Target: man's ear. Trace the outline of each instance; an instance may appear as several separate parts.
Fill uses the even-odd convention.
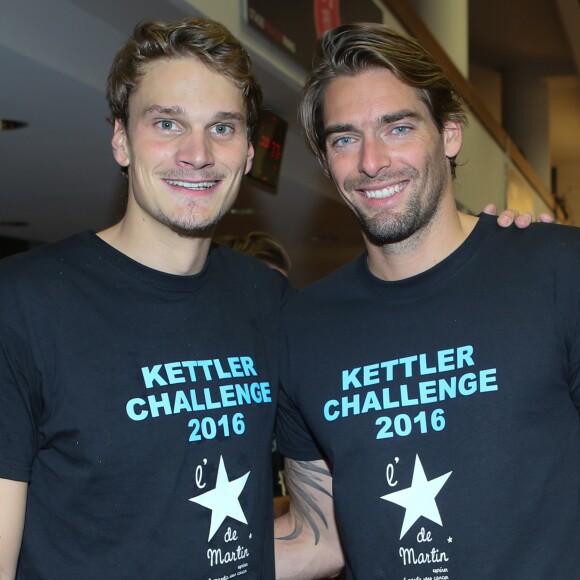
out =
[[[253,159],[255,154],[254,146],[250,141],[248,144],[247,157],[244,175],[248,174],[252,166]]]
[[[450,120],[445,123],[442,134],[446,157],[451,158],[455,158],[459,153],[462,143],[462,127],[460,122]]]
[[[112,140],[113,155],[118,164],[123,167],[128,167],[130,164],[130,153],[127,132],[124,123],[119,119],[115,119],[114,124],[114,130]]]

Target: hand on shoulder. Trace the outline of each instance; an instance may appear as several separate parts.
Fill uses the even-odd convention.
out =
[[[536,221],[534,212],[527,211],[520,214],[517,209],[504,209],[499,215],[497,221],[498,225],[502,227],[508,227],[514,224],[519,228],[526,228],[535,221],[547,223],[551,223],[555,222],[554,217],[546,213],[541,213]],[[498,216],[497,207],[493,204],[489,204],[484,207],[483,212],[489,215]]]

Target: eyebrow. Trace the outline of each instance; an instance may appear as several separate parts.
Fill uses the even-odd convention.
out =
[[[394,123],[406,119],[412,119],[419,120],[422,118],[420,114],[413,110],[404,109],[396,112],[386,114],[378,118],[378,124],[381,125]],[[352,124],[334,124],[336,125],[331,125],[325,128],[324,133],[324,139],[328,138],[330,135],[338,133],[350,132],[356,130],[356,127]]]
[[[245,117],[242,113],[229,111],[220,111],[213,117],[217,121],[224,120],[228,120],[239,121],[243,123],[246,121]]]
[[[186,112],[182,107],[178,106],[163,106],[156,104],[142,109],[142,116],[145,116],[154,113],[175,116],[185,116]]]
[[[160,114],[175,117],[187,117],[187,112],[182,106],[164,106],[155,104],[142,109],[142,116],[146,116],[150,114]],[[246,122],[245,116],[241,113],[233,111],[219,111],[214,115],[213,120],[216,121],[225,121],[229,120],[238,121],[244,123]]]

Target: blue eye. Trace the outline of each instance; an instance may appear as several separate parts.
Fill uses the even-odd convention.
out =
[[[175,129],[176,125],[174,121],[168,120],[160,120],[158,124],[161,129],[165,131],[170,131]]]
[[[337,139],[333,142],[333,145],[336,146],[343,147],[348,145],[353,142],[352,141],[352,137],[348,136],[344,136]]]
[[[410,131],[410,127],[406,126],[397,126],[393,131],[393,133],[401,135],[404,134],[408,133]]]
[[[229,133],[232,129],[229,125],[225,124],[216,124],[214,127],[215,132],[221,135],[224,135]]]

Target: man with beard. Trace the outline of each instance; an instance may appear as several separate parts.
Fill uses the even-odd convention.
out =
[[[367,251],[361,257],[294,297],[282,315],[281,385],[277,431],[279,446],[286,458],[286,482],[292,499],[290,512],[276,521],[277,551],[293,564],[280,572],[279,578],[316,578],[337,573],[345,559],[347,578],[372,579],[438,578],[461,580],[573,578],[580,569],[580,230],[537,223],[524,232],[496,227],[492,218],[464,215],[456,210],[452,184],[466,116],[461,101],[439,65],[419,44],[377,24],[351,24],[328,31],[318,42],[316,64],[303,90],[299,111],[308,144],[360,222]]]
[[[113,156],[127,174],[128,198],[126,213],[119,223],[99,233],[88,232],[3,261],[0,271],[0,578],[113,579],[225,578],[243,572],[247,578],[271,580],[274,576],[270,457],[277,387],[277,328],[280,309],[288,288],[285,279],[257,260],[210,242],[214,226],[235,201],[242,176],[249,170],[254,153],[251,142],[262,95],[246,51],[224,26],[209,20],[191,19],[176,23],[146,22],[138,26],[113,63],[106,92],[114,121]]]

